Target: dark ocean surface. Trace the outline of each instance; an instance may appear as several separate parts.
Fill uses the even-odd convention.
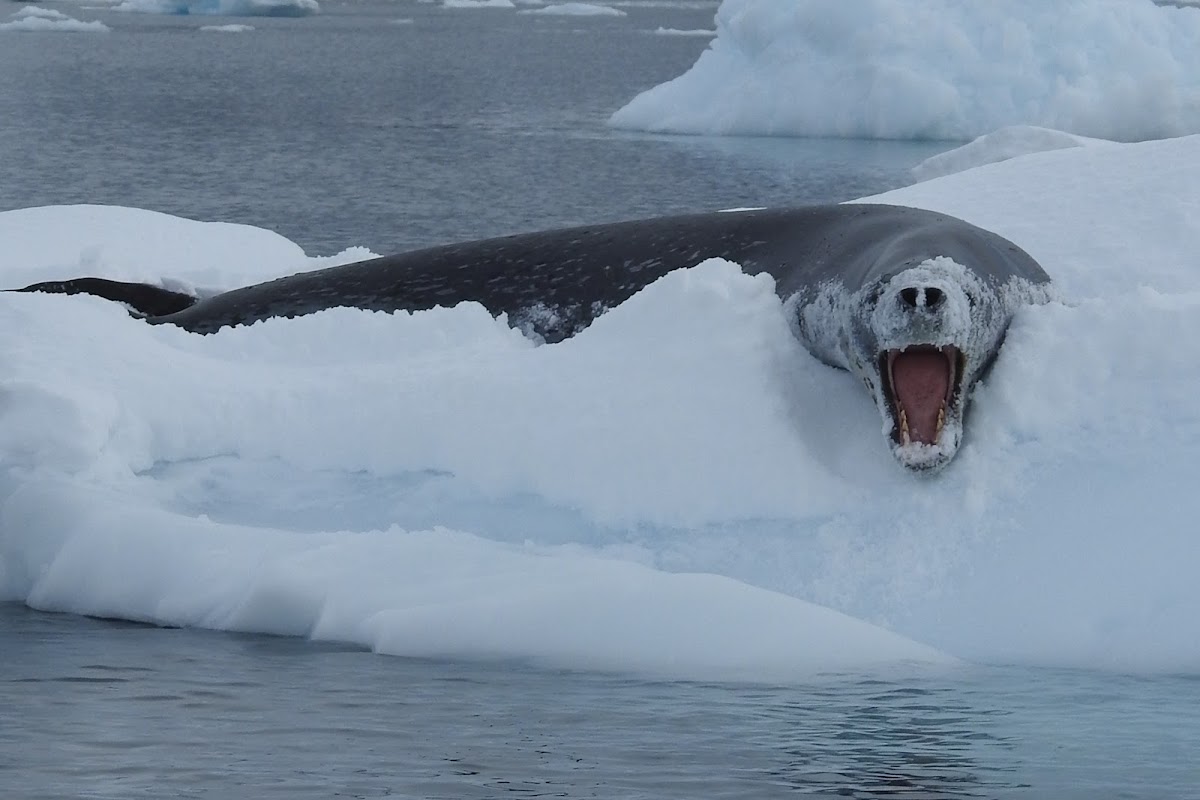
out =
[[[240,222],[275,230],[319,256],[360,244],[382,254],[422,245],[558,226],[748,205],[779,205],[849,199],[909,183],[908,168],[948,144],[649,136],[610,130],[606,118],[640,91],[684,72],[709,43],[707,38],[654,35],[656,28],[711,29],[716,3],[630,4],[626,17],[545,17],[498,9],[449,9],[417,2],[326,3],[318,16],[297,19],[172,16],[105,12],[46,2],[82,20],[101,19],[113,29],[109,34],[5,33],[0,46],[0,209],[85,202],[136,206],[203,220]],[[255,30],[239,34],[198,32],[201,25],[250,24]]]

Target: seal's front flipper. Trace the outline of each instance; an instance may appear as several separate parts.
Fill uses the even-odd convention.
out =
[[[67,280],[37,283],[14,291],[74,294],[90,294],[125,304],[136,317],[157,317],[181,311],[195,304],[197,298],[184,293],[172,291],[148,284],[123,282],[93,277],[85,277]]]

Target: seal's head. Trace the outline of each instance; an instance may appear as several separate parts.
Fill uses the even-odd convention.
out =
[[[971,387],[993,361],[1017,306],[1032,302],[1045,302],[1047,289],[1018,276],[1008,276],[1000,283],[945,256],[911,260],[877,272],[875,277],[851,292],[839,281],[826,282],[815,294],[797,298],[796,332],[809,351],[830,365],[846,368],[859,377],[873,397],[883,419],[883,432],[895,457],[905,467],[915,472],[935,472],[949,463],[959,449]]]
[[[995,357],[1010,316],[1003,301],[1004,294],[950,258],[939,257],[904,268],[864,288],[864,294],[850,318],[844,346],[848,349],[848,365],[867,384],[884,419],[884,431],[896,459],[913,471],[935,471],[946,465],[957,451],[962,438],[964,417],[971,386]]]

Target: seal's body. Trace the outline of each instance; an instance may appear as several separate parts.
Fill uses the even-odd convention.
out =
[[[851,204],[687,215],[545,231],[435,247],[289,276],[196,300],[150,286],[85,278],[32,285],[22,291],[87,292],[126,302],[153,324],[172,324],[200,334],[275,317],[293,317],[342,306],[381,311],[416,311],[473,300],[530,334],[552,343],[571,336],[666,273],[717,257],[738,263],[747,274],[770,273],[803,344],[822,361],[858,374],[880,409],[893,453],[910,469],[936,469],[949,462],[959,445],[969,388],[996,355],[1013,314],[1022,305],[1046,300],[1049,277],[1030,256],[1005,238],[952,217],[919,209],[883,205]]]

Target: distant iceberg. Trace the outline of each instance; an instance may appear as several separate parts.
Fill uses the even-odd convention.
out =
[[[443,0],[443,8],[514,8],[515,6],[512,0]]]
[[[698,29],[680,29],[661,27],[661,26],[652,31],[653,34],[663,36],[702,37],[711,37],[716,35],[716,30]]]
[[[116,10],[133,12],[182,15],[253,16],[272,17],[302,17],[320,13],[318,0],[124,0],[115,6]]]
[[[73,18],[59,11],[31,6],[26,6],[12,15],[12,21],[0,23],[0,31],[67,32],[109,32],[108,26],[98,21],[84,22]]]
[[[610,6],[576,2],[568,2],[544,6],[540,8],[524,10],[517,13],[524,14],[552,15],[567,16],[626,16],[626,12]]]
[[[611,117],[612,126],[658,132],[966,141],[1009,125],[1032,125],[1118,141],[1157,139],[1200,131],[1200,11],[1127,0],[1007,0],[1001,3],[971,3],[958,0],[723,0],[716,14],[717,37],[687,73],[640,94]]]

